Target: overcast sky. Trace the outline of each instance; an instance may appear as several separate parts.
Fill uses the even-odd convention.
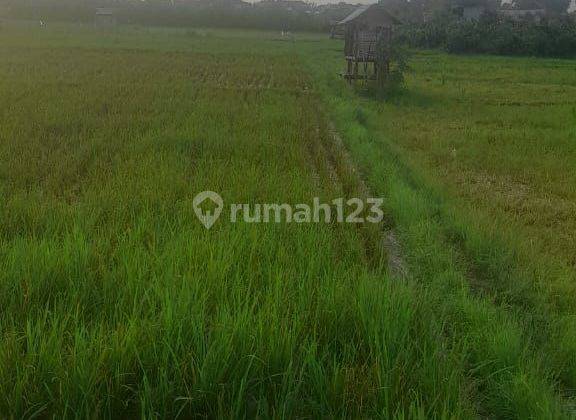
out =
[[[316,0],[312,1],[308,0],[304,0],[311,3],[320,4],[336,4],[342,1],[343,0]],[[348,3],[357,4],[372,4],[377,3],[377,0],[344,0]],[[572,0],[569,10],[570,11],[575,11],[576,9],[576,0]],[[259,0],[251,0],[251,2],[254,2]]]
[[[302,0],[308,3],[317,4],[321,5],[324,4],[337,4],[341,2],[344,2],[350,4],[373,4],[378,2],[378,0]],[[250,3],[256,3],[262,0],[243,0]]]
[[[373,4],[379,2],[376,0],[345,0],[346,3],[357,4]],[[312,1],[312,3],[319,4],[336,4],[341,2],[343,0],[315,0],[317,1]]]

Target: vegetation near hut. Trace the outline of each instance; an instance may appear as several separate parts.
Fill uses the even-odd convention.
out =
[[[408,45],[413,48],[440,48],[452,53],[466,53],[510,55],[561,57],[576,57],[576,22],[567,17],[547,20],[536,22],[528,20],[519,22],[509,19],[502,19],[495,16],[486,16],[476,21],[460,21],[451,16],[440,16],[430,21],[417,25],[405,26],[400,29],[398,36],[399,41]]]

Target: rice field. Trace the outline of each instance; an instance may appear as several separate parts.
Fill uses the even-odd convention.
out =
[[[0,35],[0,418],[475,418],[573,418],[576,383],[575,251],[576,203],[576,105],[573,94],[576,78],[572,61],[448,56],[433,52],[414,52],[405,92],[382,101],[360,86],[352,89],[337,76],[342,66],[340,42],[302,33],[291,40],[274,33],[229,30],[121,28],[106,33],[82,26],[50,25],[46,28],[5,27]],[[223,216],[207,231],[194,214],[193,197],[205,190],[217,191],[227,203],[306,203],[371,196],[384,198],[385,221],[376,225],[337,223],[235,223]]]

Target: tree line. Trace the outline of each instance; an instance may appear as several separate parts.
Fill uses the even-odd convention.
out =
[[[554,57],[576,57],[576,24],[572,17],[566,16],[559,16],[547,18],[538,21],[527,19],[518,21],[504,18],[494,15],[486,15],[477,20],[463,20],[444,15],[422,24],[409,25],[401,27],[397,34],[398,41],[413,48],[442,49],[448,52],[464,54],[468,53],[479,54],[512,55]]]
[[[306,10],[290,10],[280,7],[258,7],[236,0],[202,1],[192,0],[34,0],[8,0],[10,5],[10,17],[17,19],[34,19],[48,21],[93,22],[97,8],[107,7],[112,8],[118,23],[166,26],[199,26],[248,28],[278,30],[298,30],[319,31],[329,29],[329,24],[323,17]]]

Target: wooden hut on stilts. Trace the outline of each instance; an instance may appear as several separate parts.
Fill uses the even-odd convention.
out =
[[[393,16],[380,4],[368,5],[359,8],[339,23],[344,29],[344,34],[345,43],[344,52],[347,63],[346,72],[343,76],[350,82],[357,80],[385,80],[389,71],[389,49],[392,39],[392,31],[394,26],[401,22]]]

